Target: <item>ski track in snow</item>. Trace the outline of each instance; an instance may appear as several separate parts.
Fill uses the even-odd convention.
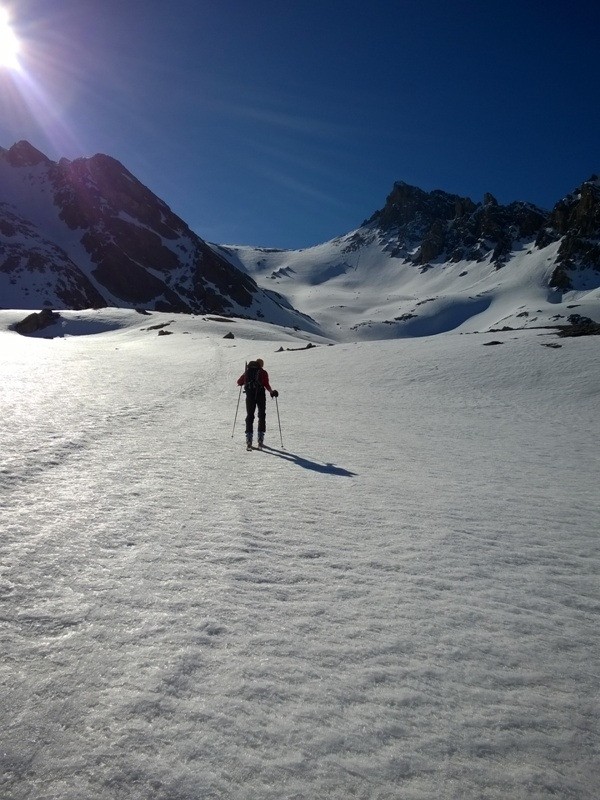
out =
[[[1,626],[0,790],[10,800],[161,800],[307,798],[530,800],[553,797],[594,800],[598,784],[598,611],[597,405],[600,387],[596,340],[567,340],[559,352],[540,347],[540,338],[528,331],[497,348],[482,348],[482,337],[450,336],[273,354],[279,342],[224,341],[197,336],[150,339],[118,333],[43,342],[2,335],[0,394],[5,415],[0,436]],[[235,383],[245,359],[262,354],[279,397],[285,449],[281,447],[274,402],[268,400],[268,452],[244,452],[242,401],[234,439],[231,430],[238,394]]]

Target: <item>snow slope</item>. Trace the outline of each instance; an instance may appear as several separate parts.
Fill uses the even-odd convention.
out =
[[[479,336],[450,333],[436,337],[344,344],[296,351],[306,343],[289,331],[255,323],[105,311],[66,314],[62,338],[32,340],[6,330],[17,312],[0,312],[0,519],[1,699],[0,795],[11,800],[148,800],[350,798],[377,800],[596,798],[600,782],[597,694],[599,592],[597,419],[600,381],[598,338],[560,340],[538,330]],[[242,410],[231,437],[238,392],[235,382],[246,359],[261,355],[280,396],[281,444],[274,401],[268,400],[268,452],[244,452]],[[174,335],[157,336],[161,323]],[[234,327],[236,339],[221,338]]]
[[[433,335],[452,330],[467,332],[483,331],[506,326],[520,328],[566,323],[571,314],[576,313],[600,321],[600,289],[596,278],[586,283],[585,273],[579,274],[577,291],[562,292],[548,287],[548,281],[555,267],[559,241],[538,250],[532,241],[521,241],[500,270],[489,258],[484,261],[435,262],[425,268],[393,255],[392,241],[376,227],[366,225],[342,237],[307,250],[285,251],[236,246],[212,246],[215,251],[225,256],[236,266],[245,270],[264,288],[274,289],[284,295],[292,305],[310,315],[321,327],[322,333],[339,341],[371,340]]]

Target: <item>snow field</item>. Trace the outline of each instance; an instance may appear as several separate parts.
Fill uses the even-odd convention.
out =
[[[290,338],[257,323],[244,323],[244,337],[229,342],[209,335],[199,321],[160,339],[133,329],[46,342],[0,333],[0,393],[5,414],[0,436],[2,675],[0,786],[10,800],[260,798],[479,799],[594,798],[598,781],[597,661],[598,655],[598,454],[595,436],[600,383],[596,340],[564,340],[561,350],[546,349],[536,331],[506,334],[503,346],[481,347],[493,337],[449,335],[427,339],[343,345],[275,354]],[[268,398],[268,452],[244,452],[242,403],[234,439],[230,437],[238,394],[235,383],[246,359],[262,356],[279,398],[285,450],[280,445],[275,403]]]

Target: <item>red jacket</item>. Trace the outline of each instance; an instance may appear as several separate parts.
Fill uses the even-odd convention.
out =
[[[273,391],[270,385],[269,381],[269,377],[267,371],[261,368],[259,372],[259,378],[262,385],[265,389],[271,393]],[[242,386],[244,385],[246,377],[244,372],[237,380],[237,385]]]

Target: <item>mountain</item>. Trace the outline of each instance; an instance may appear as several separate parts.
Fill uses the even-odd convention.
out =
[[[169,207],[131,174],[120,162],[106,155],[54,162],[23,140],[7,150],[0,149],[0,306],[18,308],[61,308],[140,307],[171,312],[208,313],[264,318],[287,326],[298,325],[311,329],[310,321],[289,307],[285,300],[259,288],[249,274],[239,271],[195,234]]]
[[[427,192],[402,182],[396,182],[384,205],[352,233],[303,251],[279,251],[238,247],[219,247],[218,251],[254,277],[261,286],[273,286],[320,324],[324,333],[337,339],[380,338],[428,335],[456,329],[466,332],[503,327],[535,327],[565,323],[575,314],[600,321],[600,181],[594,176],[548,212],[524,201],[502,205],[489,193],[479,202],[439,190]]]
[[[57,308],[142,307],[157,311],[216,314],[262,320],[338,340],[388,338],[429,335],[451,330],[466,332],[504,327],[530,327],[566,323],[574,314],[600,321],[600,181],[595,175],[547,211],[525,201],[502,205],[489,193],[479,202],[440,190],[427,191],[396,181],[383,207],[349,233],[318,246],[298,251],[207,244],[120,163],[106,154],[54,163],[24,140],[0,152],[0,308]]]

